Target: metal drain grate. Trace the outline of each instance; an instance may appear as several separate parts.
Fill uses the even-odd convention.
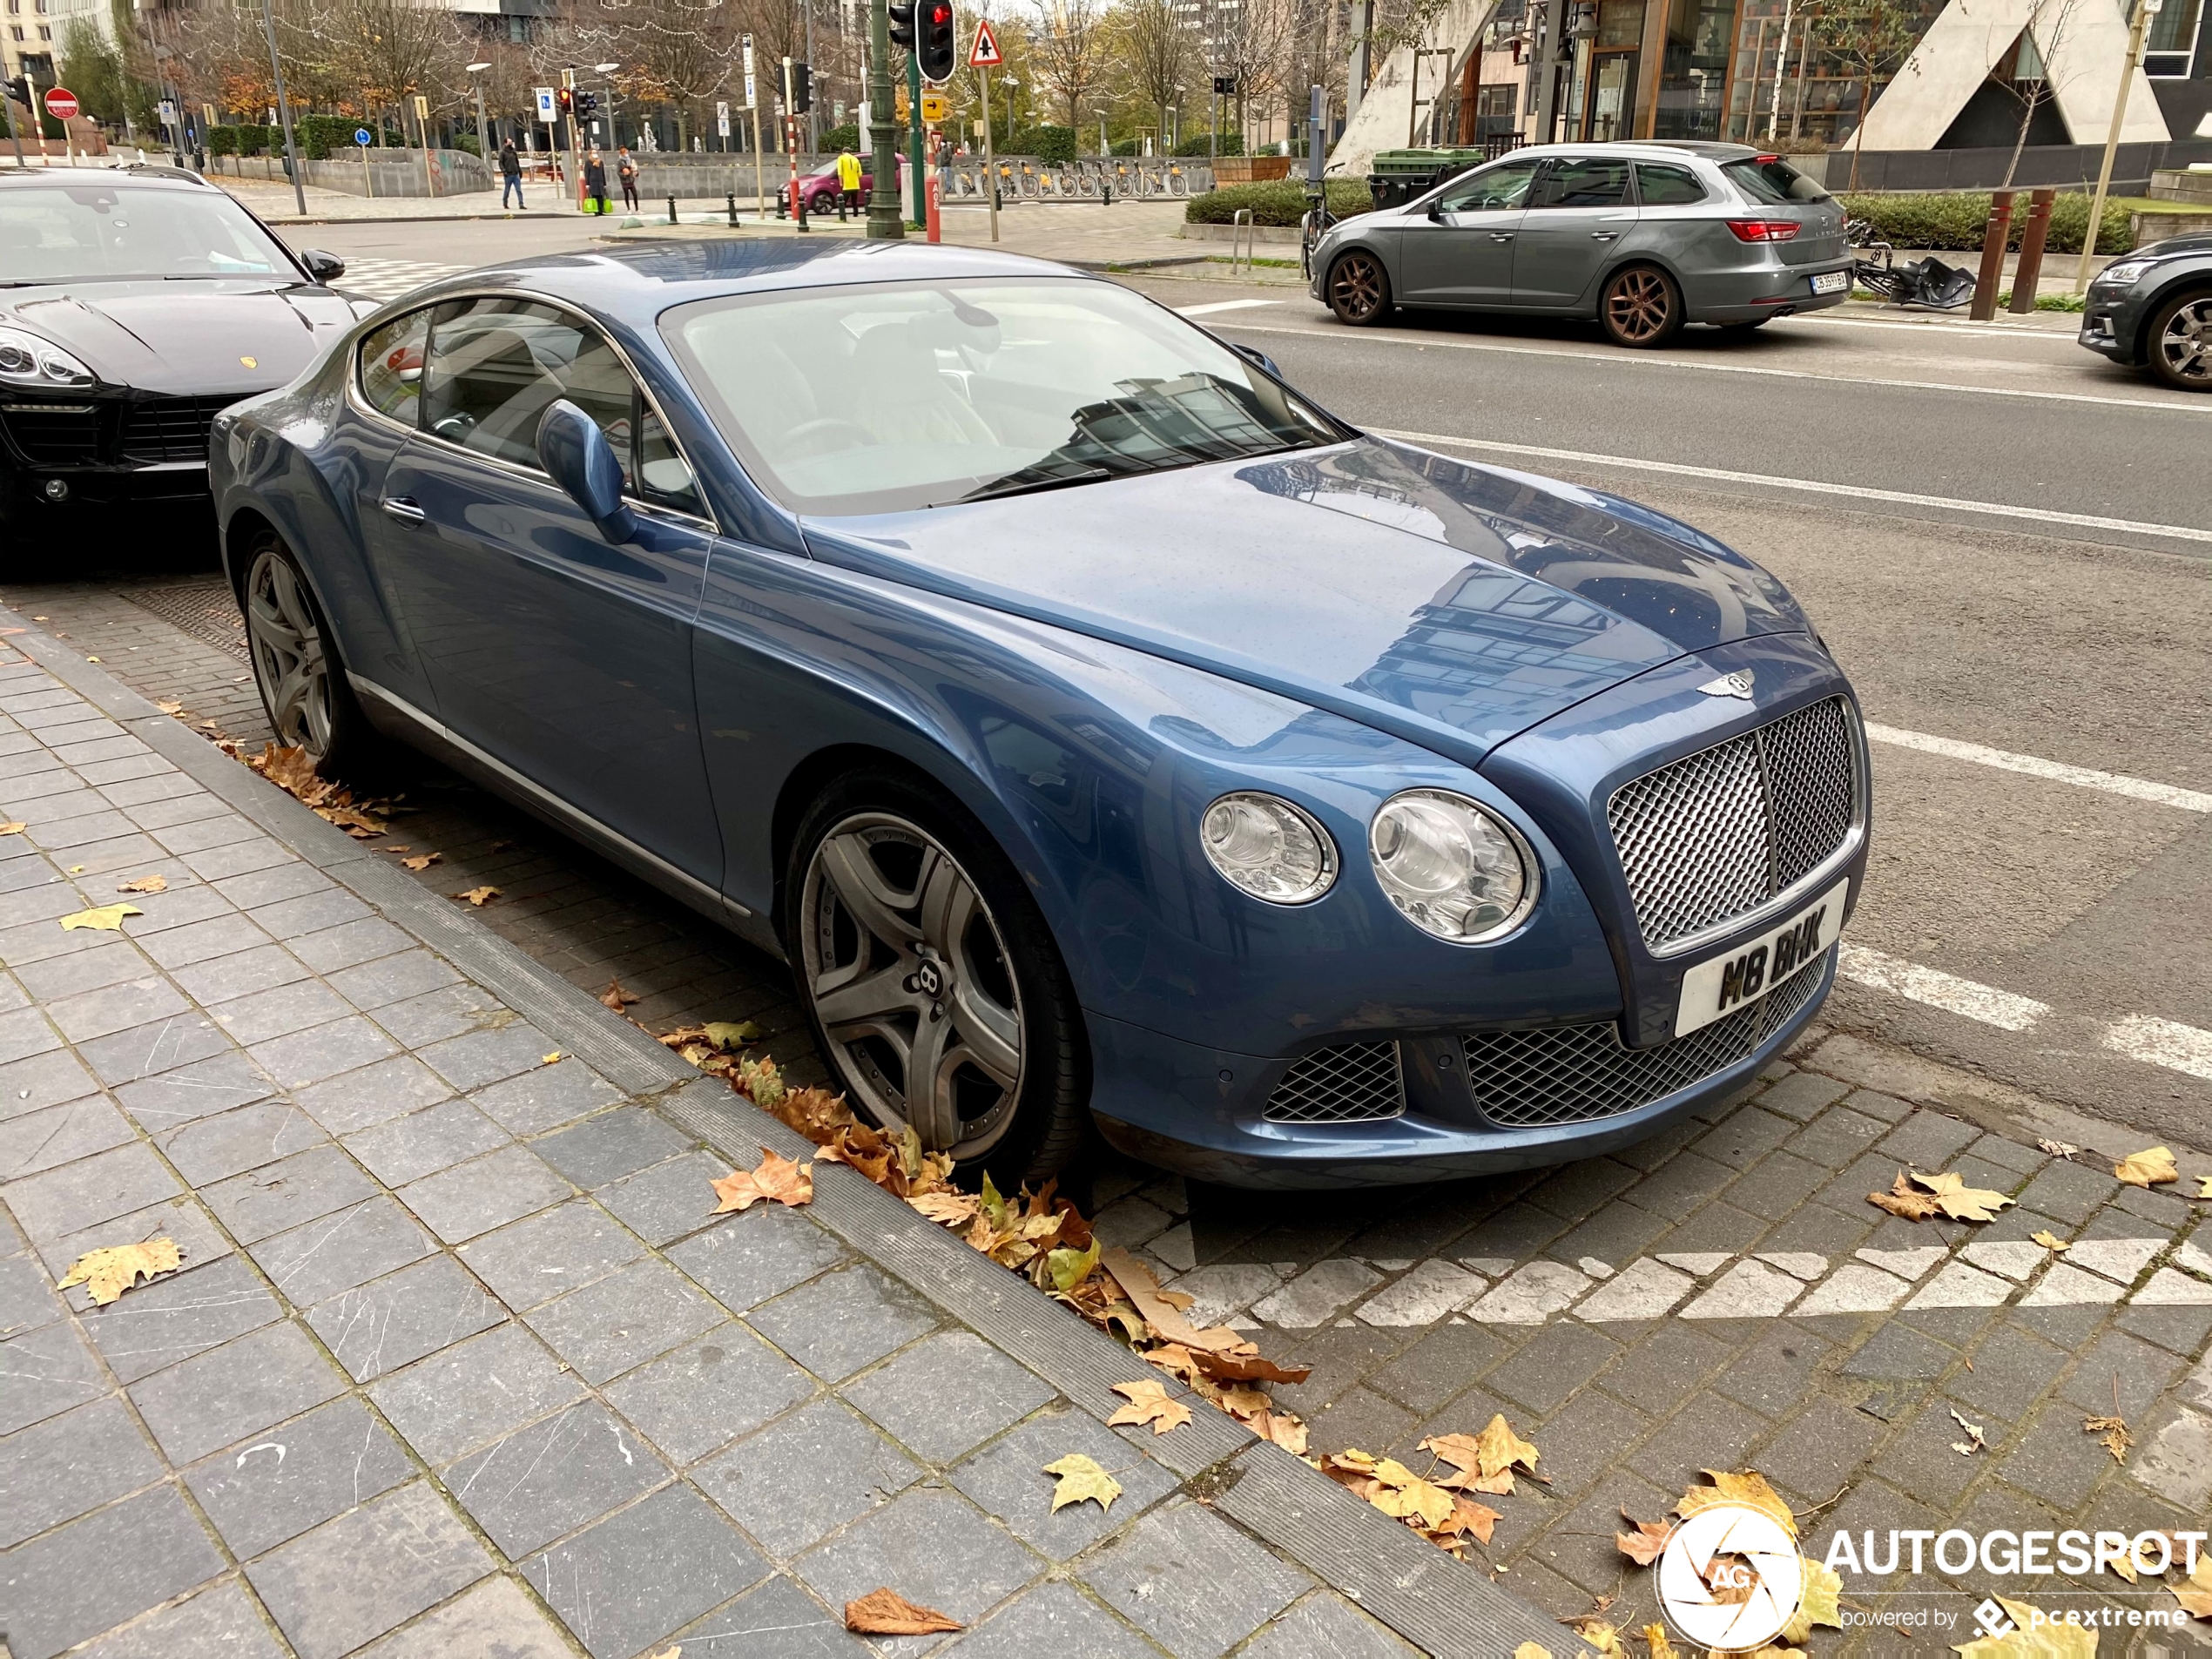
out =
[[[197,639],[226,651],[244,664],[251,661],[243,619],[233,594],[226,583],[218,581],[166,586],[118,590],[122,596]]]

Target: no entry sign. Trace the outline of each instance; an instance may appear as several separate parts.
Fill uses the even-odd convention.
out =
[[[68,120],[75,118],[80,113],[80,104],[76,95],[64,88],[57,86],[47,91],[43,97],[47,115],[57,120]]]

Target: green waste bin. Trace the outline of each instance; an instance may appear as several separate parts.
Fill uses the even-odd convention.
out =
[[[1399,207],[1420,197],[1442,181],[1485,160],[1485,151],[1478,147],[1442,147],[1378,151],[1366,182],[1377,210]]]

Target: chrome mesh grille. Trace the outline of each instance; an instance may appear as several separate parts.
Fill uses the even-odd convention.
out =
[[[1813,705],[1632,780],[1615,791],[1607,806],[1608,819],[1644,941],[1655,949],[1741,916],[1817,867],[1842,846],[1854,820],[1858,789],[1855,745],[1849,705],[1840,696]]]
[[[1320,1049],[1296,1062],[1270,1096],[1263,1115],[1269,1121],[1321,1123],[1386,1120],[1403,1116],[1406,1105],[1399,1045],[1394,1042],[1344,1043]]]
[[[1587,1121],[1633,1111],[1692,1085],[1749,1056],[1811,1000],[1825,975],[1825,955],[1806,965],[1756,1004],[1656,1049],[1636,1050],[1623,1046],[1616,1022],[1468,1035],[1461,1039],[1468,1077],[1478,1106],[1493,1123],[1506,1127],[1529,1127]]]

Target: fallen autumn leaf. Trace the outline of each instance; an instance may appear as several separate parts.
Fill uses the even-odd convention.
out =
[[[2031,1234],[2031,1241],[2054,1253],[2062,1251],[2069,1247],[2070,1241],[2060,1239],[2047,1230],[2040,1230]]]
[[[59,918],[59,925],[65,930],[90,929],[118,932],[125,917],[145,914],[139,907],[127,903],[116,903],[91,908]]]
[[[910,1635],[958,1631],[964,1628],[959,1622],[934,1608],[918,1606],[884,1586],[846,1604],[844,1611],[846,1629],[863,1635]]]
[[[403,858],[400,860],[403,867],[412,871],[420,872],[442,860],[442,854],[435,852]]]
[[[1623,1508],[1620,1514],[1635,1530],[1629,1533],[1615,1533],[1617,1548],[1640,1566],[1650,1566],[1661,1554],[1672,1528],[1667,1521],[1638,1521]]]
[[[1130,1403],[1120,1407],[1106,1420],[1109,1426],[1151,1423],[1155,1434],[1163,1434],[1192,1420],[1190,1407],[1167,1396],[1164,1385],[1154,1379],[1113,1384],[1113,1390]]]
[[[1798,1534],[1795,1514],[1758,1472],[1751,1471],[1730,1472],[1709,1469],[1703,1471],[1712,1485],[1689,1487],[1673,1512],[1683,1520],[1716,1503],[1733,1502],[1760,1509],[1781,1523],[1794,1539]]]
[[[2166,1146],[2159,1145],[2132,1154],[2114,1166],[2114,1175],[2122,1183],[2145,1188],[2156,1184],[2175,1182],[2180,1178],[2174,1155]]]
[[[0,824],[0,835],[12,835],[24,833],[28,826],[23,821],[10,821]]]
[[[148,1279],[178,1270],[181,1261],[181,1250],[173,1239],[164,1237],[136,1244],[97,1249],[80,1256],[56,1288],[62,1291],[83,1284],[96,1306],[112,1303],[141,1278]]]
[[[792,1207],[810,1203],[813,1196],[812,1163],[799,1163],[783,1157],[763,1147],[763,1163],[753,1170],[738,1170],[710,1184],[720,1200],[713,1213],[741,1212],[758,1201],[771,1200]]]
[[[144,894],[158,894],[168,890],[165,876],[157,873],[146,876],[119,885],[117,888],[117,892]]]
[[[2110,1453],[2116,1461],[2124,1465],[2127,1453],[2133,1445],[2133,1437],[2123,1418],[2116,1415],[2086,1418],[2082,1426],[2082,1433],[2101,1435],[2100,1445]]]
[[[629,992],[620,985],[618,979],[610,979],[609,986],[598,999],[604,1005],[618,1013],[640,1000],[638,996]]]
[[[1095,1500],[1104,1511],[1123,1490],[1116,1480],[1088,1454],[1071,1453],[1043,1467],[1042,1472],[1057,1477],[1050,1509],[1055,1514],[1063,1507]]]
[[[455,900],[465,901],[474,907],[482,907],[495,897],[499,896],[501,891],[497,887],[486,885],[451,894]]]

